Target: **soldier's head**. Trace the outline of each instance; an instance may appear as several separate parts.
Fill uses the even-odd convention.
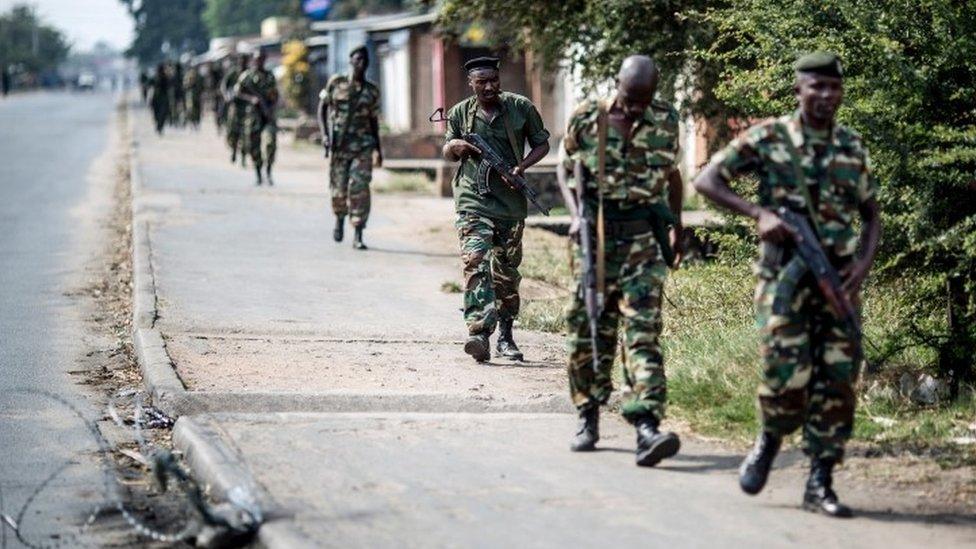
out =
[[[266,54],[263,50],[259,50],[254,56],[252,62],[252,66],[257,69],[263,69],[267,58]]]
[[[360,79],[364,76],[369,64],[369,53],[366,46],[360,46],[350,51],[349,60],[351,71],[354,77]]]
[[[825,127],[832,123],[843,98],[843,76],[841,63],[837,55],[827,52],[816,52],[801,57],[795,64],[796,77],[794,90],[804,121],[818,127]]]
[[[617,86],[615,103],[629,118],[639,118],[650,106],[658,86],[659,74],[657,66],[650,57],[642,55],[633,55],[626,58],[622,63],[616,79]]]
[[[241,53],[238,57],[238,67],[242,70],[247,68],[250,62],[250,58],[249,54],[245,53]]]
[[[478,100],[484,103],[492,103],[498,101],[501,92],[499,68],[500,59],[492,57],[479,57],[466,62],[464,66],[468,76],[468,83]]]

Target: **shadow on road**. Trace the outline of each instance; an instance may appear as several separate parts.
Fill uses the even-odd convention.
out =
[[[872,510],[854,507],[854,519],[864,519],[887,523],[914,523],[930,525],[939,525],[972,526],[976,525],[976,519],[973,515],[958,513],[932,513],[886,510]],[[770,508],[794,510],[799,509],[800,505],[788,505],[781,504],[765,506]]]

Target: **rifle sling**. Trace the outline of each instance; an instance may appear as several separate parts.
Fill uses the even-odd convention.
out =
[[[814,208],[812,199],[800,161],[800,155],[798,150],[790,135],[788,130],[784,124],[778,122],[774,124],[775,130],[784,142],[792,165],[794,180],[795,185],[802,195],[807,206],[808,214],[814,226],[814,230],[819,238],[823,238],[823,234]],[[828,165],[828,172],[830,168]]]
[[[601,100],[598,104],[598,114],[597,121],[598,145],[597,193],[598,203],[596,225],[597,239],[596,262],[597,288],[598,295],[602,297],[605,293],[605,281],[606,277],[605,266],[605,228],[603,194],[603,189],[605,177],[608,113],[607,104]],[[582,185],[582,181],[577,184]]]

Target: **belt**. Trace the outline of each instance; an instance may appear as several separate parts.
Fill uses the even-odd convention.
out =
[[[647,219],[639,219],[635,220],[605,220],[605,233],[607,237],[616,238],[620,238],[634,236],[640,234],[651,232],[653,228],[651,221]]]

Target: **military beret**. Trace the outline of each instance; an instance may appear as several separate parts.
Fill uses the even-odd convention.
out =
[[[479,69],[488,68],[498,70],[500,61],[499,58],[493,57],[477,57],[464,63],[464,69],[468,72]]]
[[[834,53],[822,51],[818,51],[801,56],[796,62],[794,66],[797,73],[810,73],[839,78],[843,76],[841,63],[839,57]]]

